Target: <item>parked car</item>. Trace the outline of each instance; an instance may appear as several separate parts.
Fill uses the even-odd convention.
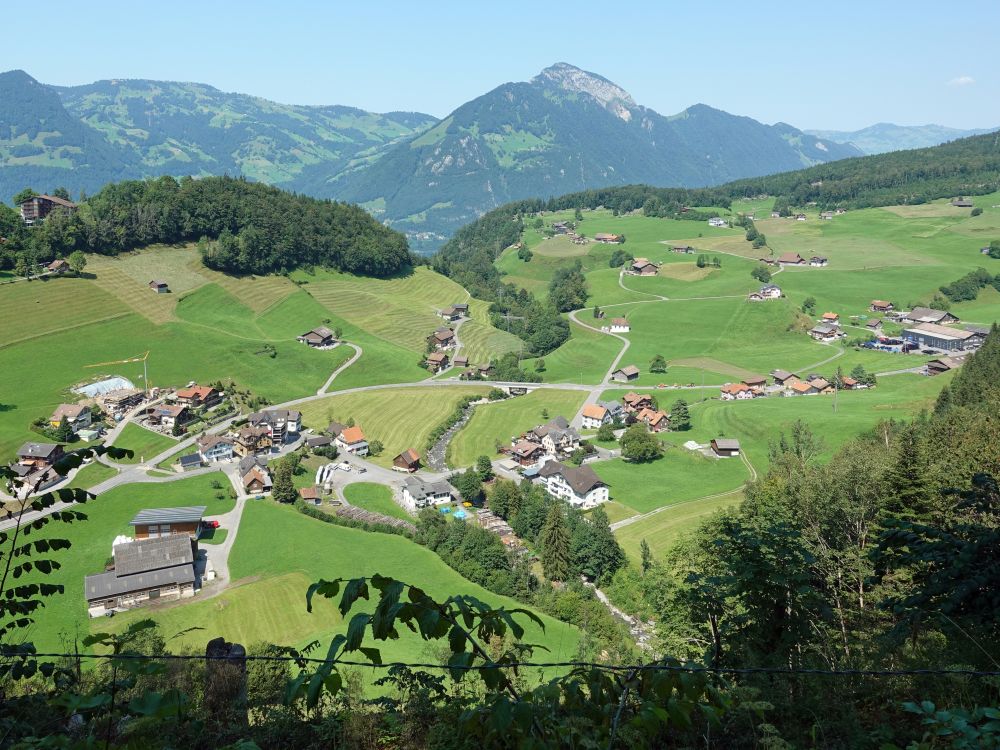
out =
[[[220,527],[220,522],[217,520],[202,520],[202,527],[206,529],[216,529]]]

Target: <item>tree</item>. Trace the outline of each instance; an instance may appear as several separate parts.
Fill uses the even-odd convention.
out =
[[[584,307],[589,296],[588,285],[582,270],[582,264],[578,258],[574,265],[557,268],[549,284],[549,299],[554,307],[560,312],[566,312]]]
[[[992,240],[989,246],[988,256],[993,259],[1000,259],[1000,240]]]
[[[532,223],[532,227],[537,230],[542,228],[544,225],[544,220],[540,217],[536,217]]]
[[[583,448],[578,448],[572,452],[568,460],[571,465],[576,466],[581,466],[587,454]]]
[[[717,268],[721,268],[722,262],[720,257],[718,256],[713,256],[712,261],[712,263],[713,267]]]
[[[619,247],[613,250],[609,258],[609,267],[614,268],[620,267],[627,262],[634,260],[634,256],[629,252]]]
[[[652,555],[651,550],[645,538],[643,538],[640,545],[641,567],[643,574],[647,573],[650,569],[652,565]]]
[[[813,315],[815,312],[817,302],[815,298],[811,296],[806,297],[801,306],[801,310],[804,314],[809,315]]]
[[[82,251],[76,250],[68,256],[67,261],[72,271],[78,275],[83,272],[87,264],[87,259],[85,255]]]
[[[983,209],[980,207],[975,207],[971,210],[970,215],[973,217],[979,216],[983,213]]]
[[[578,222],[583,221],[583,216],[580,208],[576,206],[574,213],[574,219]]]
[[[765,247],[767,244],[766,236],[761,232],[752,242],[752,247],[755,249],[759,249]]]
[[[620,440],[622,457],[629,461],[640,463],[652,461],[660,457],[662,453],[662,447],[659,440],[652,434],[648,432],[644,425],[637,423],[627,428]]]
[[[665,358],[660,354],[656,354],[650,362],[649,371],[652,373],[665,373],[667,370],[667,364]]]
[[[383,452],[384,448],[383,443],[376,439],[369,442],[369,454],[373,456],[378,456]]]
[[[570,575],[570,538],[563,512],[562,503],[558,502],[553,502],[550,507],[541,532],[540,542],[543,570],[546,577],[554,581],[566,581]]]
[[[543,407],[541,411],[541,418],[545,420],[549,419],[549,413],[547,409]]]
[[[766,266],[761,265],[754,268],[751,272],[751,276],[756,279],[765,284],[769,283],[771,281],[772,275]]]
[[[72,442],[75,436],[72,428],[66,416],[63,415],[58,426],[53,433],[53,437],[57,442],[64,443]]]
[[[273,499],[278,502],[287,504],[294,503],[299,496],[293,484],[293,467],[291,463],[284,460],[276,462],[274,470],[274,476],[271,494]]]
[[[30,188],[25,188],[13,196],[12,203],[16,206],[38,195],[37,192]]]
[[[492,463],[489,457],[490,456],[482,455],[477,458],[476,465],[476,471],[480,478],[484,482],[489,481],[494,475]]]
[[[29,262],[25,254],[21,254],[17,256],[14,267],[14,271],[15,275],[26,278],[30,277],[32,270],[32,266]]]
[[[477,503],[481,501],[483,497],[483,493],[482,480],[477,472],[473,468],[451,477],[451,483],[460,494],[463,499],[468,502]]]
[[[599,506],[592,511],[588,520],[580,520],[574,528],[571,541],[571,555],[574,568],[589,579],[610,580],[625,563],[625,556],[610,527],[608,516],[603,507]]]
[[[599,307],[595,305],[593,309],[593,318],[595,319],[599,319],[602,317],[602,313]]]
[[[535,368],[534,368],[536,372],[545,372],[545,362],[544,358],[540,357],[535,361]]]
[[[603,423],[598,429],[596,435],[596,439],[601,442],[607,442],[614,439],[614,428],[612,424],[608,423]]]
[[[51,196],[60,198],[64,200],[70,201],[71,197],[69,191],[64,187],[61,186],[54,189]]]
[[[684,399],[679,399],[671,406],[670,419],[671,430],[676,431],[686,431],[691,429],[691,422],[688,404]]]
[[[500,478],[494,484],[489,497],[489,509],[497,515],[505,520],[516,514],[520,509],[522,500],[521,493],[516,482]]]
[[[703,255],[699,255],[696,260],[696,266],[699,268],[705,268],[708,262],[707,260],[707,256]]]

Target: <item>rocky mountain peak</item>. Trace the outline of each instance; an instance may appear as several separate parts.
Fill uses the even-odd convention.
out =
[[[629,108],[636,106],[635,102],[627,91],[606,78],[583,70],[567,63],[559,62],[543,70],[531,82],[554,86],[570,92],[587,94],[596,100],[603,106],[625,120],[631,119]]]

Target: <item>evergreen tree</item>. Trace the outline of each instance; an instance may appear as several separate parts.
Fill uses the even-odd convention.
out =
[[[670,419],[671,431],[686,431],[691,429],[691,422],[688,404],[684,399],[679,399],[671,406]]]
[[[595,305],[593,309],[593,318],[598,320],[601,316],[601,311],[599,307],[600,306]]]
[[[652,373],[665,373],[667,370],[667,364],[665,358],[660,354],[656,354],[650,362],[649,371]]]
[[[486,455],[482,455],[477,458],[476,465],[476,471],[480,478],[483,482],[488,481],[492,478],[494,474],[491,459]]]
[[[580,207],[575,207],[574,217],[575,221],[579,222],[583,221],[583,217]]]
[[[566,581],[571,574],[570,539],[561,503],[553,501],[546,517],[541,533],[540,541],[543,570],[546,577],[554,581]]]
[[[649,546],[645,538],[643,538],[640,545],[641,565],[642,572],[644,573],[648,572],[652,565],[652,554]]]
[[[59,426],[55,430],[53,436],[56,441],[62,443],[72,442],[75,435],[65,415],[61,418]]]
[[[889,507],[892,513],[907,515],[914,514],[919,517],[928,510],[929,488],[924,452],[919,440],[919,434],[917,428],[911,425],[901,432],[897,440],[892,461],[885,478],[890,499]]]
[[[292,477],[293,473],[293,467],[291,463],[284,460],[276,462],[273,482],[271,494],[274,500],[281,503],[293,503],[297,499],[298,494],[294,486]]]
[[[580,519],[573,531],[571,543],[571,552],[574,569],[592,580],[598,579],[609,580],[625,564],[625,556],[610,527],[609,519],[603,508],[599,506],[591,512],[589,520]]]

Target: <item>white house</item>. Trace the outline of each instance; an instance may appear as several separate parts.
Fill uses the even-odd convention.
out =
[[[338,432],[334,437],[334,443],[338,449],[344,452],[351,453],[361,456],[366,456],[369,452],[369,447],[368,442],[363,432],[360,427],[354,426],[352,427],[346,427]]]
[[[608,409],[602,405],[598,404],[588,404],[583,407],[581,424],[584,429],[597,429],[606,424],[610,424],[613,420]]]
[[[625,333],[630,332],[630,324],[626,318],[613,318],[610,322],[608,329],[611,333]]]
[[[746,400],[753,399],[755,394],[749,386],[743,383],[729,383],[721,387],[721,392],[720,396],[721,400]]]
[[[280,409],[274,409],[251,413],[248,418],[248,424],[254,427],[263,427],[268,430],[268,434],[274,443],[280,444],[286,441],[286,437],[297,435],[301,429],[301,415],[299,411]]]
[[[454,499],[453,489],[447,482],[443,481],[428,483],[414,476],[410,476],[405,479],[402,485],[401,497],[405,506],[412,511],[426,507],[437,506],[451,503]]]
[[[726,227],[727,223],[724,219],[717,217],[713,217],[708,220],[708,224],[713,227]]]
[[[558,416],[548,422],[533,429],[528,437],[540,443],[547,454],[555,456],[562,454],[570,454],[580,446],[580,434],[570,426],[565,417]]]
[[[200,456],[204,462],[209,462],[227,460],[232,460],[234,453],[234,439],[227,436],[210,434],[206,434],[199,437],[196,442],[198,447]]]
[[[589,466],[570,467],[555,461],[548,461],[539,469],[538,476],[540,482],[552,496],[566,500],[572,507],[591,508],[610,499],[608,487]]]

